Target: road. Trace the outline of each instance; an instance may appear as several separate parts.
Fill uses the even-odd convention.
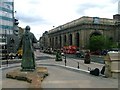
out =
[[[78,73],[68,70],[58,67],[50,67],[52,66],[48,67],[49,75],[42,83],[42,87],[45,88],[114,88],[118,87],[117,85],[118,81],[115,79],[106,78],[94,76],[90,75],[91,74]]]
[[[107,78],[99,77],[90,75],[90,74],[79,73],[75,72],[65,69],[59,67],[51,66],[44,66],[48,68],[49,76],[45,78],[43,82],[42,83],[42,88],[116,88],[118,87],[118,83],[117,79]],[[2,87],[5,88],[27,88],[29,84],[30,83],[28,83],[24,81],[19,81],[11,79],[9,79],[5,78],[5,75],[7,72],[12,70],[16,68],[10,68],[12,69],[3,70],[2,77]]]
[[[43,82],[42,83],[42,87],[45,88],[118,88],[118,79],[109,78],[105,78],[101,76],[95,76],[88,74],[90,73],[75,72],[71,70],[62,68],[61,67],[51,66],[44,66],[48,68],[49,76],[45,78]],[[6,69],[2,71],[2,87],[5,88],[27,88],[29,84],[30,83],[28,83],[24,81],[19,81],[11,79],[8,79],[5,77],[6,73],[14,69],[17,69],[15,68],[8,68],[10,69]],[[38,57],[41,59],[37,61],[37,65],[38,67],[39,63],[60,64],[64,65],[64,61],[60,62],[55,62],[54,58],[55,57],[47,54],[40,53],[37,53],[37,57]],[[66,59],[68,60],[67,65],[74,66],[76,67],[76,61],[74,64],[73,61],[70,59]],[[91,67],[96,65],[97,66],[101,67],[101,65],[97,64],[90,63]],[[86,66],[82,66],[83,62],[81,62],[81,66],[79,67],[86,69],[88,69],[84,67]]]

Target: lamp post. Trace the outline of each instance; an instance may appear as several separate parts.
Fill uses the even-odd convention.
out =
[[[8,50],[7,45],[7,28],[9,27],[6,27],[5,30],[5,51],[6,63],[7,67],[8,65],[8,51],[7,48]]]
[[[9,33],[8,29],[9,30],[8,24],[9,26],[9,23],[7,22],[3,23],[6,25],[5,30],[5,50],[6,62],[7,67],[8,65],[8,46],[7,48],[8,44],[7,41],[7,37]],[[4,15],[6,16],[4,17],[9,17],[9,13],[7,12],[6,11]],[[7,8],[7,5],[6,6]]]

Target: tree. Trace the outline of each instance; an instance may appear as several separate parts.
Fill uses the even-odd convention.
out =
[[[114,41],[112,37],[108,38],[109,37],[106,37],[105,44],[105,49],[118,48],[117,42]]]
[[[89,47],[91,51],[100,51],[104,49],[118,48],[118,46],[116,42],[115,42],[111,36],[110,38],[106,37],[106,38],[102,35],[94,35],[90,37],[90,40]]]
[[[101,50],[105,48],[105,37],[101,35],[94,35],[90,37],[90,41],[89,46],[90,50],[93,51]]]

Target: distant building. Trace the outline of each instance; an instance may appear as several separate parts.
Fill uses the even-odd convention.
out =
[[[117,15],[113,15],[113,19],[106,18],[92,17],[84,16],[72,21],[65,24],[59,26],[50,30],[46,33],[45,32],[41,38],[40,38],[42,49],[50,48],[55,49],[60,49],[65,46],[76,46],[81,49],[86,49],[88,47],[90,38],[93,35],[103,35],[107,38],[114,40],[116,42],[120,43],[120,38],[118,37],[120,34],[120,22],[119,24],[120,20],[120,14],[115,14]]]

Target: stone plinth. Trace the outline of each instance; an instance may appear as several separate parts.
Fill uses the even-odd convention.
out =
[[[28,88],[41,88],[41,83],[46,76],[48,76],[48,71],[46,67],[37,67],[35,71],[21,71],[20,69],[16,69],[11,71],[6,74],[7,79],[8,78],[20,80],[26,81],[31,84],[30,85]]]
[[[108,52],[111,62],[111,69],[112,77],[114,78],[118,78],[118,77],[120,74],[120,52]]]
[[[120,52],[119,52],[111,51],[113,52],[108,52],[107,56],[105,60],[106,71],[105,69],[106,73],[105,72],[106,76],[115,78],[119,78],[118,77],[120,74],[120,66],[119,68],[120,64]]]

